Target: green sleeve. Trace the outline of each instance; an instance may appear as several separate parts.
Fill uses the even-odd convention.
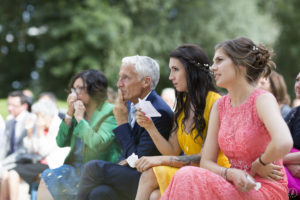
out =
[[[115,137],[115,136],[112,130],[117,126],[116,121],[113,115],[111,115],[105,119],[101,124],[97,132],[95,132],[88,122],[85,120],[81,120],[75,128],[73,134],[82,139],[85,145],[86,144],[92,150],[97,151],[101,151],[107,148],[113,141]]]
[[[56,139],[57,144],[59,147],[63,147],[70,146],[72,134],[73,124],[73,122],[70,128],[64,121],[63,119],[60,125],[58,133]]]

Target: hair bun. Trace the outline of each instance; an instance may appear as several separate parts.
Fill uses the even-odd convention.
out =
[[[273,51],[266,48],[264,45],[260,44],[259,44],[257,48],[254,50],[256,57],[255,62],[254,60],[253,66],[256,68],[260,68],[264,71],[262,75],[265,77],[269,76],[272,70],[276,68],[276,64],[272,61],[273,53]]]

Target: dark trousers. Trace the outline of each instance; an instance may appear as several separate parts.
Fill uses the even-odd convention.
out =
[[[80,180],[77,199],[80,200],[88,200],[86,199],[95,200],[131,200],[135,199],[136,194],[141,173],[140,173],[134,168],[123,166],[105,161],[97,160],[93,160],[86,164],[82,174]]]

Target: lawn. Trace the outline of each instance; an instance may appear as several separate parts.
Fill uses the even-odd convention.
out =
[[[7,119],[6,118],[8,114],[7,107],[7,99],[0,99],[0,114],[2,115],[3,119]],[[64,101],[62,101],[58,100],[57,104],[60,111],[65,112],[67,108],[67,103]]]

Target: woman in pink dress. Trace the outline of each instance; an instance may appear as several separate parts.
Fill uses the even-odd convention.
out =
[[[218,199],[228,200],[267,199],[288,199],[288,192],[286,175],[282,166],[282,157],[286,155],[292,147],[293,143],[289,130],[280,113],[278,105],[274,96],[270,93],[256,88],[256,83],[260,76],[265,76],[269,75],[271,68],[276,65],[271,61],[271,52],[262,45],[257,45],[247,38],[237,38],[237,39],[226,41],[216,46],[215,55],[213,59],[214,63],[211,69],[213,71],[217,86],[227,89],[228,95],[222,97],[215,103],[211,111],[206,141],[204,146],[200,167],[186,167],[182,168],[176,173],[162,199],[170,199],[174,200],[179,199],[199,199],[203,200]],[[228,158],[232,167],[227,169],[216,164],[216,160],[220,148]]]

